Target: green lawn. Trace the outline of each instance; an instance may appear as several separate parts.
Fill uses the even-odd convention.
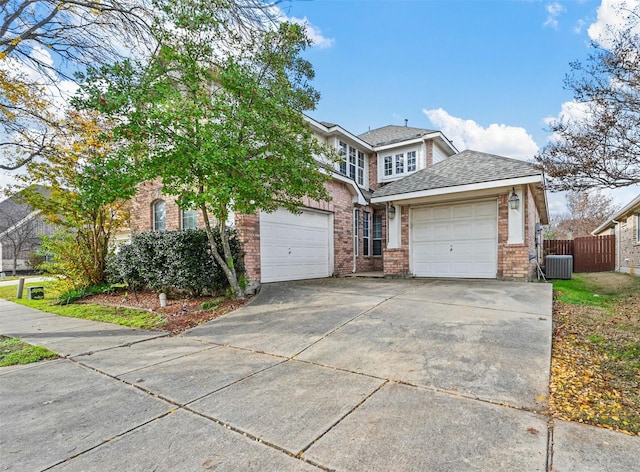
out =
[[[589,274],[574,274],[573,279],[553,281],[555,297],[554,308],[554,332],[551,376],[552,408],[554,415],[567,420],[593,424],[598,426],[640,434],[640,319],[640,278],[616,273],[593,273]]]
[[[43,347],[31,345],[17,338],[12,338],[0,335],[0,367],[23,364],[28,364],[47,359],[57,358],[57,354]]]
[[[16,299],[17,286],[6,286],[0,287],[0,298],[48,312],[64,316],[111,323],[120,325],[145,329],[151,329],[158,328],[164,325],[166,321],[162,316],[148,311],[131,309],[119,307],[110,307],[93,304],[78,303],[65,305],[57,304],[57,295],[53,282],[43,283],[26,283],[22,299]],[[27,286],[45,286],[45,300],[27,300]]]

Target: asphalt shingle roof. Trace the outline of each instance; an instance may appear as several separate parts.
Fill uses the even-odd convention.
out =
[[[405,126],[389,125],[384,127],[372,130],[359,135],[359,138],[373,146],[379,146],[396,143],[417,138],[436,132],[437,131],[426,129],[409,127]]]
[[[389,184],[375,191],[372,197],[381,197],[449,187],[480,183],[513,178],[541,175],[541,171],[537,170],[533,164],[519,160],[470,150],[465,150],[434,165],[421,170],[413,174]]]

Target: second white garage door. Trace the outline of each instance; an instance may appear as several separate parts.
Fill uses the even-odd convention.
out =
[[[270,282],[329,277],[332,273],[332,264],[330,256],[332,247],[331,214],[311,211],[303,211],[300,215],[293,214],[283,209],[271,213],[260,213],[260,222],[261,282]]]
[[[417,208],[412,210],[411,219],[411,253],[412,271],[416,276],[433,277],[484,278],[495,278],[497,273],[497,202],[494,200],[475,203]]]

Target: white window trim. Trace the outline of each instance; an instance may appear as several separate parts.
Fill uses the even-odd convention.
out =
[[[381,169],[379,175],[380,181],[389,181],[413,174],[423,167],[421,159],[423,154],[420,149],[412,148],[404,148],[401,150],[389,150],[385,153],[379,153],[379,165]],[[411,171],[408,171],[408,153],[415,153],[415,169]],[[386,174],[385,162],[386,158],[391,160],[391,174]],[[402,166],[403,172],[397,172],[397,163],[398,157],[401,157]]]
[[[336,145],[340,158],[340,162],[337,164],[339,172],[344,175],[353,180],[358,186],[366,188],[369,184],[368,169],[368,156],[366,152],[354,146],[350,145],[339,139],[336,140]],[[362,155],[362,167],[358,164]],[[355,171],[352,176],[352,165]],[[360,183],[360,176],[362,176],[362,180]],[[353,155],[353,164],[351,160]]]
[[[197,211],[195,210],[181,210],[180,213],[180,219],[181,229],[196,229],[198,228],[197,219]],[[193,212],[193,214],[195,221],[195,228],[185,228],[185,213],[187,213],[188,212]]]
[[[636,216],[636,242],[640,244],[640,213],[637,213]]]
[[[371,212],[365,211],[363,213],[363,256],[368,257],[372,256],[371,251]]]
[[[372,251],[371,253],[372,257],[378,257],[382,256],[383,252],[383,224],[382,215],[375,215],[374,213],[372,221]],[[380,237],[378,238],[375,237],[375,221],[376,217],[380,219]],[[373,243],[376,241],[380,241],[380,254],[374,254],[374,249],[375,245]]]
[[[166,207],[166,201],[161,199],[152,202],[152,225],[153,231],[166,231],[166,226],[167,228],[166,221],[167,214]],[[157,221],[156,208],[161,202],[164,206],[163,210],[164,212],[163,221],[164,219],[164,227],[159,229],[157,227]]]

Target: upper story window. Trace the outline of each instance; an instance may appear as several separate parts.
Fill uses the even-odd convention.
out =
[[[395,157],[395,173],[398,174],[403,174],[404,172],[404,154],[396,154]]]
[[[390,178],[402,176],[417,171],[417,151],[413,150],[410,151],[383,156],[382,161],[379,165],[382,165],[383,169],[382,174],[384,178]]]
[[[416,151],[409,151],[406,158],[407,160],[407,172],[414,172],[416,169]]]
[[[197,214],[196,210],[182,210],[181,215],[181,227],[184,231],[184,229],[197,229]]]
[[[153,229],[156,231],[162,231],[166,230],[166,202],[163,200],[158,200],[154,202],[152,207],[153,211]]]
[[[346,175],[355,181],[360,185],[365,185],[365,165],[366,161],[364,152],[360,151],[353,147],[339,140],[338,147],[338,153],[341,158],[340,163],[340,172],[345,175]]]
[[[393,174],[393,160],[391,156],[385,156],[384,159],[384,175],[387,176],[392,176]]]

